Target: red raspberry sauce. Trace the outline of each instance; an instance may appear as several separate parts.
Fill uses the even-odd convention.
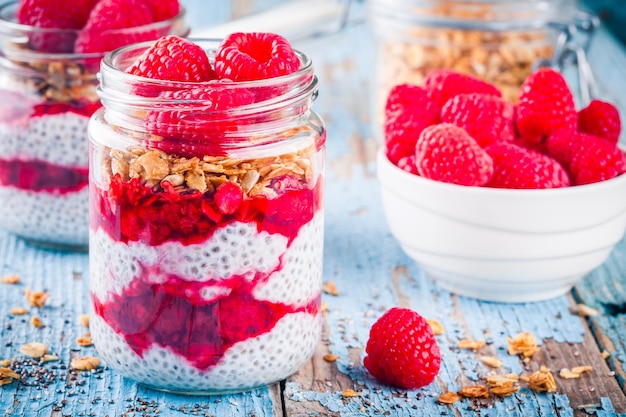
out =
[[[58,192],[62,194],[75,192],[80,190],[88,185],[88,168],[72,168],[55,165],[42,161],[24,161],[16,159],[8,160],[0,159],[0,185],[7,186],[12,186],[19,189],[37,192]]]
[[[200,370],[207,370],[218,363],[228,349],[237,343],[269,332],[281,318],[288,314],[300,312],[316,315],[320,309],[321,294],[301,308],[255,299],[252,295],[255,286],[269,276],[255,278],[252,282],[248,282],[242,277],[234,276],[220,286],[230,290],[230,294],[208,301],[200,297],[201,290],[208,283],[189,282],[171,275],[164,283],[155,284],[145,282],[156,270],[143,270],[143,279],[135,279],[122,295],[115,295],[105,304],[93,298],[94,312],[101,317],[119,334],[123,336],[130,347],[140,356],[153,345],[167,347],[187,360]]]
[[[162,276],[157,267],[144,267],[122,295],[114,295],[105,304],[93,297],[94,312],[104,319],[116,332],[124,337],[131,348],[140,356],[153,345],[166,346],[187,359],[199,369],[205,370],[216,364],[228,349],[236,343],[269,332],[281,318],[288,314],[300,312],[316,315],[320,309],[321,293],[302,308],[258,300],[253,297],[254,288],[283,267],[279,265],[275,270],[265,274],[258,274],[250,281],[236,275],[225,281],[190,282],[180,277],[169,275],[166,280],[152,279],[152,275]],[[116,174],[107,191],[92,184],[91,198],[97,199],[92,204],[92,228],[105,230],[111,238],[121,242],[140,241],[155,246],[167,241],[177,241],[183,244],[199,243],[208,240],[217,229],[235,221],[255,222],[259,231],[278,233],[288,238],[291,243],[303,225],[308,223],[322,206],[321,177],[313,190],[290,177],[277,178],[271,185],[278,196],[272,199],[261,196],[244,199],[236,211],[228,214],[220,213],[212,193],[193,192],[181,195],[165,182],[163,190],[158,191],[144,186],[136,179],[125,182]],[[227,289],[229,293],[216,299],[207,301],[200,296],[202,288],[212,284]]]

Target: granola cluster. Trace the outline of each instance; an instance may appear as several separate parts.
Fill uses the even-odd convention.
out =
[[[164,181],[169,182],[177,191],[182,193],[187,191],[214,192],[218,186],[228,181],[239,184],[244,192],[248,196],[264,195],[271,198],[277,193],[270,187],[271,180],[287,175],[307,183],[311,181],[313,174],[313,157],[316,151],[313,144],[295,152],[252,159],[234,159],[228,156],[183,157],[172,155],[158,149],[135,147],[126,151],[110,149],[104,161],[103,171],[106,179],[118,174],[124,182],[138,177],[143,184],[150,187],[162,185]]]

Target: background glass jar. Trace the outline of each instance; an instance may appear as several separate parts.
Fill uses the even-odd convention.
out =
[[[385,103],[390,89],[397,84],[406,83],[423,86],[425,76],[437,69],[446,68],[469,74],[493,83],[503,92],[503,97],[516,103],[520,85],[529,74],[537,60],[551,58],[560,28],[555,22],[569,22],[575,14],[575,2],[571,0],[480,0],[468,1],[446,0],[370,0],[368,7],[368,18],[375,40],[375,77],[372,94],[372,118],[374,133],[382,142],[382,129]]]
[[[317,93],[317,82],[310,59],[300,53],[301,69],[293,74],[260,81],[190,83],[150,80],[123,72],[148,45],[140,44],[121,49],[104,58],[99,92],[104,108],[95,113],[90,122],[90,282],[93,307],[90,329],[98,353],[116,372],[158,389],[195,393],[239,391],[285,379],[311,357],[321,333],[321,299],[323,240],[323,209],[322,202],[325,132],[322,120],[310,108]],[[212,41],[196,41],[212,56],[219,43]]]
[[[17,1],[0,6],[0,144],[0,227],[38,244],[68,249],[85,249],[88,243],[88,151],[87,124],[90,117],[100,105],[96,92],[97,80],[96,76],[103,53],[73,53],[73,46],[81,32],[77,30],[44,29],[18,24],[15,20]],[[184,10],[176,18],[128,29],[109,30],[97,35],[127,39],[154,39],[169,33],[185,35],[189,30],[184,21]]]

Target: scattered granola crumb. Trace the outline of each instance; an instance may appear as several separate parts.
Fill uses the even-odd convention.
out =
[[[459,392],[461,396],[469,398],[489,398],[489,391],[488,387],[481,385],[474,385],[472,386],[467,386],[462,388]]]
[[[462,397],[455,392],[445,392],[438,397],[436,401],[439,403],[444,404],[452,404],[456,402],[461,400]]]
[[[13,382],[14,380],[18,380],[20,379],[20,375],[13,370],[9,368],[5,367],[0,367],[0,386],[9,384]]]
[[[564,379],[575,379],[580,377],[580,375],[579,373],[575,373],[570,370],[567,368],[562,368],[559,372],[559,376]]]
[[[589,317],[596,316],[600,315],[600,313],[597,309],[593,308],[581,303],[578,304],[570,307],[569,310],[571,314],[578,315],[582,317]]]
[[[539,351],[535,337],[530,332],[524,332],[520,333],[513,338],[507,338],[509,344],[507,352],[511,355],[522,355],[523,358],[529,358],[537,352]]]
[[[91,346],[93,345],[93,342],[89,332],[86,332],[88,333],[84,336],[78,337],[76,340],[77,344],[84,347]]]
[[[580,374],[588,372],[591,372],[593,369],[593,367],[589,365],[582,365],[584,366],[580,366],[574,367],[570,370],[574,373]]]
[[[328,303],[326,302],[322,302],[321,305],[321,312],[324,313],[328,312]]]
[[[11,361],[7,359],[3,360],[0,360],[0,367],[8,367],[10,365]]]
[[[513,386],[519,379],[518,375],[514,374],[509,374],[505,376],[499,375],[491,375],[486,378],[487,385],[490,387]]]
[[[31,306],[40,308],[44,306],[49,297],[49,294],[43,291],[39,291],[31,292],[30,289],[26,289],[25,293],[27,301]]]
[[[528,377],[528,384],[529,388],[535,392],[545,392],[552,393],[557,391],[557,386],[553,376],[549,369],[542,366],[540,370],[536,371]]]
[[[464,339],[459,341],[458,342],[457,344],[460,349],[467,349],[476,350],[480,349],[486,345],[486,341],[481,341],[468,339]]]
[[[7,275],[2,277],[2,282],[6,284],[10,284],[12,285],[17,284],[20,282],[20,278],[18,275],[12,274],[11,275]]]
[[[500,368],[502,365],[502,361],[501,361],[495,357],[491,356],[480,356],[478,359],[484,364],[492,368]]]
[[[43,362],[58,361],[59,359],[58,355],[46,354],[42,356],[41,359]]]
[[[491,393],[496,396],[501,397],[508,397],[516,393],[521,389],[519,388],[521,387],[512,385],[513,386],[499,386],[491,388]]]
[[[35,326],[33,327],[41,328],[45,326],[44,324],[38,316],[33,316],[30,321],[31,325]]]
[[[362,394],[351,389],[347,389],[342,392],[342,397],[347,398],[354,397],[358,397]]]
[[[100,359],[95,357],[87,356],[77,358],[73,359],[70,364],[71,367],[77,370],[92,370],[100,367],[101,363]]]
[[[327,294],[334,296],[338,296],[339,292],[335,285],[333,281],[328,281],[322,285],[322,290]]]
[[[89,327],[89,315],[85,314],[81,315],[78,318],[79,323],[84,327]]]
[[[322,358],[327,362],[331,362],[331,363],[336,361],[340,356],[339,355],[331,354],[327,354]]]
[[[445,330],[443,326],[438,320],[434,319],[427,319],[427,322],[430,326],[434,335],[441,335],[445,333]]]
[[[601,356],[604,360],[609,359],[607,358],[611,357],[611,353],[609,352],[608,352],[606,349],[602,351]]]
[[[13,308],[8,312],[12,315],[23,315],[28,313],[29,311],[29,310],[23,307],[16,307],[14,308]]]
[[[45,344],[38,342],[33,342],[22,345],[19,349],[20,352],[25,355],[34,358],[40,358],[48,352],[48,348]]]

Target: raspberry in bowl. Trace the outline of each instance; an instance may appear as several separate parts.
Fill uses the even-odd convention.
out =
[[[154,39],[167,34],[185,35],[189,30],[177,0],[142,2],[134,0],[77,0],[59,7],[59,2],[48,0],[21,0],[4,3],[0,9],[0,142],[0,227],[39,245],[65,249],[86,249],[88,242],[88,150],[87,125],[90,117],[101,106],[96,91],[99,64],[103,54],[127,43]]]
[[[384,208],[390,229],[406,253],[416,260],[422,270],[444,288],[459,294],[492,301],[519,302],[543,300],[563,294],[590,271],[601,265],[624,235],[626,225],[626,157],[617,140],[620,125],[619,114],[611,104],[598,100],[577,111],[571,91],[561,74],[552,69],[540,69],[526,78],[516,103],[502,99],[497,89],[485,82],[446,70],[434,72],[424,86],[398,85],[392,91],[387,102],[386,145],[378,154],[378,172]]]
[[[118,373],[156,389],[190,393],[219,393],[241,391],[282,380],[299,369],[313,353],[320,337],[323,236],[323,207],[322,202],[325,137],[324,122],[310,109],[317,92],[317,81],[310,58],[293,50],[285,38],[269,33],[235,33],[222,40],[187,40],[174,36],[121,48],[104,58],[99,91],[103,106],[90,121],[90,282],[93,311],[90,327],[94,343],[102,358]]]

